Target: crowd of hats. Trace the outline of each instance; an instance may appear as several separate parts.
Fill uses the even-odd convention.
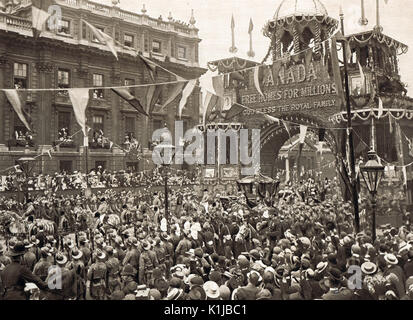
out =
[[[158,186],[163,184],[164,179],[158,169],[136,172],[132,170],[124,170],[111,172],[103,169],[102,167],[98,167],[90,172],[87,176],[90,188],[107,188],[128,187],[149,186],[147,185]],[[64,190],[76,190],[84,188],[86,184],[86,174],[76,171],[71,174],[63,172],[49,175],[43,174],[37,174],[27,179],[28,191],[42,190],[51,190],[55,191]],[[169,183],[173,185],[191,185],[198,184],[199,180],[196,173],[188,171],[170,172]],[[17,191],[21,188],[20,183],[16,174],[10,173],[5,179],[0,181],[0,190],[5,191]]]
[[[339,199],[335,188],[329,188],[324,201],[316,201],[305,193],[292,193],[282,199],[278,199],[276,205],[270,208],[262,201],[253,209],[247,209],[245,196],[241,193],[236,193],[237,200],[224,207],[218,199],[221,195],[205,191],[202,199],[195,197],[183,197],[181,208],[172,210],[169,222],[162,215],[157,218],[155,212],[138,213],[136,220],[119,226],[105,225],[77,234],[77,243],[73,238],[65,237],[62,245],[52,236],[47,236],[44,243],[40,244],[37,237],[25,237],[23,241],[8,239],[8,253],[13,258],[36,248],[40,250],[40,257],[54,259],[59,266],[66,266],[73,260],[85,260],[84,247],[92,248],[92,260],[106,263],[110,257],[118,257],[121,264],[120,273],[121,287],[107,295],[106,299],[119,300],[161,299],[168,300],[280,300],[325,299],[336,293],[339,298],[364,299],[413,299],[413,233],[408,224],[398,228],[388,225],[382,226],[376,239],[373,243],[370,230],[355,234],[352,225],[352,206]],[[133,252],[151,252],[156,255],[159,247],[166,248],[168,244],[172,246],[172,253],[158,257],[158,263],[153,266],[150,279],[145,282],[139,281],[140,266],[134,265],[124,256]],[[351,287],[354,268],[360,271],[361,286],[355,289]],[[152,192],[151,198],[131,197],[149,205],[158,200],[160,195]],[[112,201],[108,194],[97,202]],[[89,269],[92,262],[89,258],[84,263]],[[123,195],[126,204],[129,200]]]

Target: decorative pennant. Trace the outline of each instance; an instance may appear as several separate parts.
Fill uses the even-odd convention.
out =
[[[181,119],[183,109],[186,104],[189,97],[192,93],[195,87],[197,80],[195,79],[191,80],[190,80],[185,87],[182,93],[182,97],[179,104],[178,111],[179,116]]]
[[[290,130],[290,126],[287,121],[281,120],[289,136],[291,137]]]
[[[256,90],[261,94],[259,95],[264,96],[260,86],[259,76],[260,66],[255,66],[257,67],[254,67],[254,83]]]
[[[73,89],[69,89],[68,92],[71,101],[73,106],[75,117],[83,132],[85,136],[87,135],[86,122],[86,110],[89,100],[89,89],[85,88],[77,88]]]
[[[51,150],[48,150],[47,153],[50,159],[52,159]]]
[[[133,95],[130,92],[127,88],[112,88],[111,90],[119,96],[126,101],[135,109],[141,114],[148,116],[148,115],[145,110],[140,101]]]
[[[31,131],[31,129],[24,113],[23,106],[25,103],[25,99],[18,93],[16,89],[5,89],[4,91],[6,96],[10,103],[13,107],[19,118],[28,130]]]
[[[309,126],[301,125],[300,126],[300,133],[299,138],[300,144],[304,144],[305,140],[308,127]]]
[[[32,19],[32,23],[33,35],[36,40],[39,37],[41,33],[44,29],[44,27],[43,27],[46,22],[51,16],[48,12],[48,8],[51,4],[52,6],[53,1],[47,0],[32,0],[32,7],[31,5],[32,13],[31,11]]]
[[[149,73],[151,78],[154,83],[157,75],[157,66],[155,63],[141,55],[138,55],[138,56],[141,60]]]
[[[99,42],[107,46],[108,48],[113,54],[118,61],[118,57],[114,39],[112,37],[98,29],[86,21],[82,20],[91,30],[92,32]]]

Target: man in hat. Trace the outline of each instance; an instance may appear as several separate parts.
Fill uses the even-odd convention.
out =
[[[336,268],[332,268],[329,272],[327,282],[326,284],[329,289],[329,291],[322,296],[322,300],[354,300],[355,298],[353,293],[346,287],[342,286],[343,278],[342,274],[340,270]]]
[[[262,280],[262,279],[259,273],[255,271],[251,271],[247,276],[248,281],[247,285],[242,287],[238,288],[236,293],[234,296],[235,300],[256,300],[256,297],[261,288],[258,288],[259,284]]]
[[[125,265],[129,264],[136,270],[140,269],[139,268],[139,262],[141,253],[139,249],[139,245],[138,240],[134,237],[129,237],[126,241],[127,250],[126,251],[125,256],[122,262],[122,265],[126,266]],[[135,277],[137,276],[136,274]]]
[[[392,284],[396,291],[396,293],[398,297],[399,298],[403,297],[405,293],[405,287],[404,289],[405,281],[405,275],[402,268],[398,265],[398,259],[392,254],[387,254],[383,257],[386,263],[386,267],[384,273],[383,272],[384,277],[388,280],[388,282]]]
[[[105,262],[107,269],[107,294],[110,295],[117,290],[121,290],[120,289],[121,286],[119,277],[120,271],[120,263],[118,259],[114,255],[114,249],[111,245],[106,247],[106,252],[108,256],[108,260]]]
[[[50,284],[55,282],[58,277],[61,279],[60,286],[56,285],[54,289],[49,291],[47,295],[47,300],[61,300],[74,299],[76,296],[76,285],[75,274],[74,270],[69,270],[66,266],[68,259],[62,252],[57,253],[55,258],[56,262],[58,268],[50,268],[46,282]]]
[[[136,276],[136,270],[129,264],[128,264],[122,269],[121,276],[121,288],[122,292],[126,295],[132,293],[134,293],[138,286],[136,280],[135,282]]]
[[[159,263],[159,267],[163,274],[166,275],[166,250],[163,246],[163,244],[161,241],[160,237],[156,237],[154,240],[154,245],[153,249],[156,255],[157,259]]]
[[[25,239],[24,242],[25,248],[28,250],[24,253],[23,258],[23,260],[28,269],[32,271],[35,263],[37,262],[36,253],[35,255],[34,250],[36,250],[35,244]]]
[[[161,240],[163,247],[165,250],[165,260],[166,276],[169,277],[170,273],[170,269],[172,266],[174,262],[174,246],[170,238],[166,232],[162,232],[161,235]]]
[[[33,273],[44,281],[46,280],[48,273],[49,268],[52,264],[49,259],[48,259],[51,255],[48,248],[46,247],[42,247],[40,251],[40,259],[35,265],[33,271]]]
[[[4,300],[26,300],[26,296],[24,290],[25,283],[31,282],[37,285],[40,289],[44,290],[48,290],[48,285],[37,276],[32,273],[22,262],[22,258],[25,251],[25,247],[23,243],[19,242],[18,241],[8,253],[11,259],[11,263],[6,266],[0,275],[3,288],[3,290],[0,294]]]
[[[151,251],[151,246],[149,242],[145,239],[142,243],[142,246],[143,250],[139,258],[139,273],[138,271],[139,279],[139,284],[145,284],[149,282],[151,280],[152,276],[153,269],[158,267],[159,263],[156,254],[152,249]]]
[[[73,261],[69,262],[67,267],[69,270],[73,270],[75,276],[76,288],[76,295],[77,300],[86,300],[86,278],[87,274],[83,259],[83,252],[76,247],[72,249],[71,254]]]
[[[91,251],[88,245],[89,240],[84,236],[80,236],[82,237],[79,237],[79,249],[82,253],[82,259],[84,263],[85,266],[89,266],[90,261],[91,257]]]
[[[91,265],[89,269],[87,277],[90,283],[89,285],[90,295],[93,299],[98,300],[104,300],[106,288],[107,270],[106,264],[104,262],[106,256],[104,252],[98,249],[95,254],[96,258],[96,262]]]

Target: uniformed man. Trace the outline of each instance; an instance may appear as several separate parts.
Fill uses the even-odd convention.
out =
[[[66,266],[68,259],[63,253],[59,252],[55,255],[55,260],[58,268],[50,268],[46,282],[49,284],[55,284],[57,288],[54,288],[48,292],[47,296],[47,300],[65,300],[74,299],[76,296],[76,287],[75,274],[74,270],[69,270]],[[61,283],[60,290],[57,282],[60,278]]]
[[[122,262],[124,266],[128,264],[129,264],[136,270],[140,269],[139,268],[140,255],[141,255],[140,251],[138,249],[139,244],[137,239],[135,237],[132,237],[128,238],[127,243],[128,248],[126,252],[125,256]],[[137,276],[136,274],[135,277]]]
[[[158,237],[157,236],[154,240],[154,247],[153,249],[155,253],[159,264],[159,268],[164,276],[166,275],[166,250],[162,243],[160,238]]]
[[[118,259],[114,256],[115,252],[114,247],[110,246],[105,247],[108,258],[106,262],[105,262],[107,269],[107,285],[106,292],[109,297],[114,291],[119,290],[121,286],[119,277],[120,271],[120,263]]]
[[[87,277],[89,281],[89,285],[90,295],[93,299],[98,300],[104,300],[105,296],[106,287],[107,269],[106,264],[103,262],[106,258],[106,254],[102,251],[98,249],[95,254],[97,261],[90,266]]]
[[[174,247],[172,243],[170,238],[166,232],[162,232],[161,235],[162,242],[163,246],[165,249],[165,259],[166,273],[166,277],[170,278],[169,277],[170,273],[170,268],[171,268],[173,264],[174,254]]]
[[[90,241],[85,237],[80,237],[79,240],[79,248],[82,253],[82,259],[84,263],[85,266],[88,266],[90,262],[91,256],[91,251],[87,243]]]
[[[49,268],[52,264],[49,259],[51,255],[48,248],[47,247],[43,247],[40,251],[40,259],[35,265],[33,271],[33,273],[44,281],[45,281],[48,275],[48,272]]]
[[[159,263],[156,254],[152,249],[151,251],[151,246],[149,242],[145,239],[142,243],[143,251],[140,256],[139,261],[139,270],[138,274],[139,278],[139,284],[145,284],[149,282],[147,281],[150,281],[152,277],[152,273],[154,268],[158,267]]]
[[[25,252],[25,247],[23,243],[19,242],[18,241],[8,253],[11,259],[11,263],[7,265],[4,269],[1,274],[1,279],[3,290],[0,294],[2,295],[3,300],[26,300],[27,298],[24,291],[25,284],[30,282],[36,284],[39,288],[43,290],[47,290],[48,288],[47,284],[38,277],[31,272],[22,261],[23,256]]]
[[[37,261],[35,253],[32,251],[34,250],[33,248],[34,244],[25,239],[24,242],[25,249],[29,249],[24,253],[23,257],[23,261],[24,263],[28,268],[29,270],[33,271],[34,266]]]
[[[73,260],[68,263],[67,267],[69,270],[73,270],[75,276],[76,288],[76,300],[86,300],[86,270],[85,265],[83,259],[83,252],[76,247],[71,250],[71,256]]]

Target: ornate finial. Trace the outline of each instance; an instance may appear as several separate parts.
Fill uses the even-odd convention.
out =
[[[113,6],[117,6],[120,2],[120,0],[112,0],[112,2]]]
[[[359,24],[362,26],[366,26],[368,24],[368,20],[365,15],[365,13],[364,0],[361,0],[361,17],[359,21]]]
[[[145,15],[147,11],[144,3],[143,5],[143,9],[142,7],[141,12]]]
[[[380,24],[380,5],[379,0],[376,0],[376,26],[374,28],[375,31],[381,33],[383,29],[381,25]],[[387,4],[387,1],[386,2]]]
[[[251,17],[250,19],[249,29],[248,31],[250,39],[250,47],[248,52],[247,53],[248,57],[254,58],[253,57],[255,56],[255,52],[253,50],[252,36],[252,32],[254,27],[253,22]]]
[[[238,50],[235,45],[235,24],[234,17],[232,14],[231,25],[232,42],[232,45],[229,50],[229,52],[235,54]]]
[[[190,21],[189,21],[192,26],[195,25],[196,21],[194,17],[194,9],[192,9],[191,12],[191,16]]]
[[[169,12],[168,20],[172,21],[173,19],[172,14],[173,13]]]

